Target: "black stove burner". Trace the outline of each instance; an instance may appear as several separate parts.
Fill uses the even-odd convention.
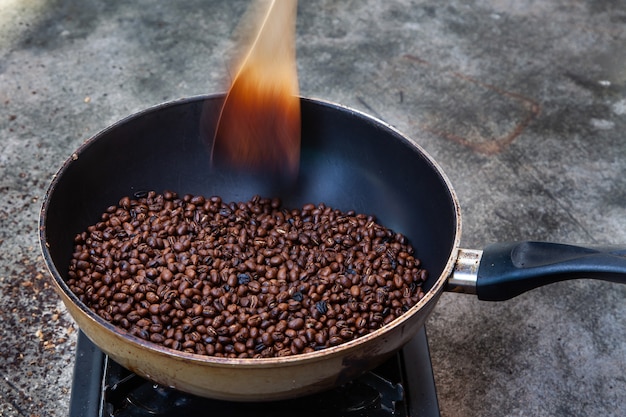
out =
[[[135,375],[130,374],[114,386],[105,389],[106,416],[158,416],[181,415],[187,416],[204,415],[208,409],[212,415],[245,416],[263,416],[290,417],[294,415],[303,416],[315,415],[357,417],[406,415],[406,413],[396,414],[396,409],[400,409],[403,398],[402,386],[389,383],[380,377],[372,376],[371,381],[358,380],[328,392],[291,400],[262,403],[239,403],[211,400],[175,391],[146,381]]]
[[[108,358],[81,333],[78,342],[70,411],[70,417],[149,417],[172,416],[264,416],[281,417],[294,416],[355,417],[440,416],[425,332],[423,328],[418,334],[401,352],[379,367],[357,379],[340,387],[322,393],[289,400],[255,403],[242,403],[207,399],[167,388],[146,380],[132,373]]]

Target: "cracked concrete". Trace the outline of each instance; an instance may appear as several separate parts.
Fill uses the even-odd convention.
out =
[[[473,0],[469,1],[399,0],[323,0],[299,3],[298,58],[301,94],[342,103],[375,115],[415,139],[440,162],[454,184],[463,208],[463,247],[481,248],[490,242],[527,239],[617,245],[626,243],[626,110],[626,5],[620,0]],[[225,90],[229,38],[248,2],[194,0],[183,3],[148,0],[129,2],[6,0],[0,2],[0,352],[0,416],[67,416],[77,328],[50,286],[37,243],[37,215],[49,181],[65,159],[89,136],[135,111],[176,98]],[[481,302],[471,296],[445,293],[427,325],[441,409],[444,416],[626,415],[626,286],[583,280],[546,286],[503,303]]]

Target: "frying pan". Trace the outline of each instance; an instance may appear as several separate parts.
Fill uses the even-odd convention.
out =
[[[81,146],[63,165],[52,181],[44,200],[40,218],[40,240],[44,257],[58,293],[80,328],[100,349],[129,370],[163,385],[206,397],[241,401],[278,400],[314,393],[342,384],[383,362],[412,338],[423,325],[444,290],[474,293],[484,300],[503,300],[543,284],[571,278],[595,278],[619,282],[626,281],[626,259],[623,251],[537,242],[500,243],[478,250],[459,249],[461,226],[459,202],[448,179],[436,162],[417,145],[388,125],[369,116],[342,106],[312,99],[301,98],[302,130],[300,173],[294,183],[282,183],[263,177],[210,166],[210,151],[217,118],[225,96],[215,95],[189,98],[157,106],[129,117],[100,132]],[[287,357],[255,359],[234,359],[204,356],[176,351],[142,340],[109,323],[87,308],[68,288],[66,279],[73,248],[74,236],[99,220],[102,213],[122,197],[147,190],[171,190],[179,193],[222,197],[224,201],[246,201],[255,195],[281,198],[285,207],[300,207],[306,203],[325,204],[340,209],[375,215],[382,224],[407,236],[430,276],[425,285],[426,295],[408,311],[385,326],[363,337],[324,350]]]

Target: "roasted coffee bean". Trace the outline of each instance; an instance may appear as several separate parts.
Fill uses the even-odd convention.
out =
[[[249,274],[245,273],[241,273],[237,275],[238,284],[240,285],[244,285],[249,283],[251,279]]]
[[[326,301],[324,300],[320,301],[319,300],[316,304],[316,307],[317,311],[321,314],[326,314],[328,311],[328,306]]]
[[[136,336],[173,349],[205,355],[232,357],[267,357],[297,354],[337,345],[366,334],[391,322],[408,310],[425,295],[421,285],[429,276],[404,236],[382,227],[371,216],[336,210],[324,205],[305,204],[301,209],[283,209],[278,199],[255,197],[244,203],[225,203],[220,197],[180,196],[173,192],[141,191],[131,197],[122,197],[117,205],[108,207],[99,222],[77,235],[67,283],[77,296],[98,314]]]
[[[302,329],[304,326],[304,320],[301,318],[296,318],[288,322],[287,326],[289,329],[298,330]]]
[[[274,344],[274,339],[271,333],[266,333],[263,333],[261,337],[261,342],[264,346],[268,347]]]
[[[292,353],[295,354],[299,353],[303,351],[306,345],[306,342],[302,339],[298,337],[297,337],[292,340],[292,345],[291,343],[292,349]]]
[[[247,320],[247,325],[251,328],[255,328],[259,326],[261,324],[262,320],[260,316],[261,315],[255,314],[257,315],[250,316]]]
[[[344,342],[344,340],[339,336],[332,336],[329,338],[329,342],[331,346],[335,346],[340,344]]]

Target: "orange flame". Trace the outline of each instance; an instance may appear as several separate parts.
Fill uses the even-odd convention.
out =
[[[238,168],[255,171],[267,172],[295,177],[299,170],[301,124],[299,92],[295,54],[295,27],[297,0],[271,0],[260,17],[256,34],[236,73],[225,100],[220,116],[213,145],[212,162],[226,163]]]

